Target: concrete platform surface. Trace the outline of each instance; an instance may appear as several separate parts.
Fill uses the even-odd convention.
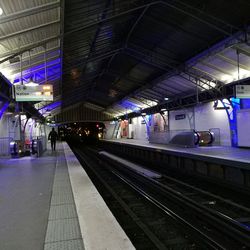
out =
[[[85,249],[88,250],[130,250],[135,249],[127,236],[113,215],[96,189],[69,147],[65,142],[63,145],[68,165],[70,178],[72,186],[76,207],[79,218],[80,226]]]
[[[40,158],[25,157],[16,159],[0,159],[0,250],[43,250],[45,236],[48,220],[49,207],[56,163],[56,157],[49,152]]]
[[[112,250],[130,250],[134,249],[132,244],[110,211],[73,153],[66,143],[58,143],[56,153],[49,150],[40,158],[32,157],[26,157],[14,159],[0,159],[0,250],[99,250],[103,249]]]
[[[205,147],[187,148],[178,147],[178,146],[158,144],[149,143],[148,141],[131,139],[111,139],[109,140],[105,140],[108,141],[118,143],[122,143],[140,146],[155,149],[159,151],[160,150],[168,151],[174,153],[183,154],[193,156],[198,156],[202,157],[211,158],[211,160],[217,160],[215,159],[230,161],[238,163],[242,163],[249,168],[250,168],[247,164],[250,164],[250,149],[246,148],[237,148],[226,146],[209,146]]]

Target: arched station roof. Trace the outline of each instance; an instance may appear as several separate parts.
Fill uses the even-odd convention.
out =
[[[191,104],[198,100],[203,101],[232,95],[231,86],[237,84],[247,84],[250,76],[250,44],[249,40],[250,30],[250,4],[248,0],[232,1],[220,0],[200,1],[178,0],[174,1],[122,0],[91,0],[86,1],[74,0],[20,0],[14,1],[3,0],[0,7],[4,13],[0,16],[0,72],[13,84],[34,80],[40,84],[48,82],[54,85],[55,100],[51,103],[36,103],[35,107],[44,115],[51,113],[55,115],[70,109],[74,112],[74,107],[80,106],[100,112],[110,117],[123,115],[141,109],[156,109],[165,105],[168,108]]]

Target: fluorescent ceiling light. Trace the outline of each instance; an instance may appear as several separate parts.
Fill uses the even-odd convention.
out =
[[[33,86],[38,86],[39,84],[32,81],[31,82],[25,83],[24,84],[24,85]]]
[[[0,8],[0,17],[3,13],[3,11],[1,7]]]
[[[167,97],[165,97],[164,100],[166,100],[166,101],[170,99]]]

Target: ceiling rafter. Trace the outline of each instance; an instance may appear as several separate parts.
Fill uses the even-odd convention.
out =
[[[211,15],[210,15],[204,11],[203,11],[188,4],[182,2],[178,0],[178,1],[175,2],[181,3],[179,4],[183,6],[181,7],[177,7],[176,5],[163,1],[161,1],[162,4],[170,7],[195,19],[224,34],[229,36],[233,34],[233,30],[235,32],[241,30],[239,28]],[[228,27],[228,30],[226,30],[220,27],[222,27],[226,26]],[[209,21],[205,20],[204,17],[206,17],[210,20]],[[217,22],[217,24],[215,24],[211,22],[212,20],[215,22]],[[185,6],[185,7],[190,10],[184,10],[186,9],[182,7]],[[199,17],[199,15],[202,15],[203,18]],[[192,11],[195,11],[195,13],[192,13]]]
[[[26,62],[30,60],[30,59],[33,60],[34,60],[34,58],[44,55],[44,51],[36,53],[32,53],[32,49],[29,57],[29,54],[28,56],[24,56],[23,54],[22,58],[22,62]],[[54,47],[50,49],[46,50],[46,54],[49,55],[51,53],[55,52],[61,48],[59,46],[55,46],[57,47]],[[20,61],[15,62],[11,63],[12,66],[16,64],[20,64]],[[9,67],[9,65],[4,65],[3,64],[2,69]]]
[[[161,99],[165,98],[163,97],[165,96],[161,94],[163,93],[160,93],[154,89],[153,88],[151,89],[147,89],[143,91],[147,93],[148,92],[155,95],[156,96],[157,96]]]
[[[225,69],[222,69],[219,67],[207,62],[203,61],[199,63],[203,65],[204,65],[219,72],[224,74],[231,75],[232,77],[232,73],[224,70]]]
[[[236,45],[235,45],[231,47],[240,53],[249,57],[250,57],[250,52],[245,49],[240,47]]]
[[[95,76],[89,80],[91,87],[84,90],[83,99],[108,107],[117,103],[121,105],[126,105],[126,98],[138,97],[143,94],[145,99],[155,101],[159,99],[163,102],[162,97],[172,91],[171,98],[179,98],[183,95],[198,94],[195,92],[202,92],[209,88],[211,89],[208,96],[217,95],[223,83],[218,79],[224,79],[220,72],[198,64],[204,62],[211,63],[213,67],[218,67],[226,73],[230,68],[229,64],[220,65],[220,61],[213,60],[217,53],[222,53],[223,49],[230,49],[234,44],[244,41],[244,32],[239,32],[231,36],[232,32],[239,31],[235,24],[241,23],[238,16],[230,18],[227,14],[221,13],[220,20],[206,13],[218,14],[219,8],[212,12],[213,8],[212,2],[201,4],[196,1],[195,3],[185,0],[186,4],[179,1],[155,1],[150,3],[146,0],[136,1],[133,6],[132,1],[125,5],[124,1],[116,1],[114,5],[105,8],[106,1],[99,2],[90,10],[94,12],[87,17],[81,14],[77,9],[81,7],[81,11],[87,13],[88,5],[79,3],[81,1],[74,0],[76,4],[74,8],[79,15],[79,20],[74,20],[74,12],[68,11],[69,17],[75,25],[70,26],[65,30],[64,41],[70,44],[69,55],[64,57],[65,61],[64,68],[81,68],[82,59],[86,68],[86,78],[91,72]],[[155,34],[149,37],[147,28],[150,23],[148,16],[162,17],[163,22],[153,24],[155,29]],[[185,41],[175,42],[182,36],[195,43],[184,49]],[[229,35],[232,37],[220,43],[209,46]],[[173,19],[169,20],[167,15],[163,16],[167,12],[174,15]],[[195,51],[190,51],[193,47],[200,53],[194,57]],[[110,53],[116,46],[121,49],[116,52]],[[70,85],[71,77],[67,76],[65,80]],[[113,95],[108,95],[110,90],[118,91]],[[167,29],[171,31],[173,27],[173,33],[166,34]],[[173,48],[174,54],[169,53],[169,48]],[[170,25],[165,29],[161,29],[162,25]],[[72,34],[76,35],[73,40],[69,40]],[[88,33],[87,37],[83,36],[83,31]],[[85,56],[92,60],[87,62]],[[195,23],[197,28],[191,29]],[[200,7],[195,9],[195,4]],[[104,18],[103,13],[108,13]],[[230,20],[226,23],[223,19]],[[207,60],[211,55],[211,61]],[[201,31],[196,34],[197,29]],[[83,80],[82,85],[86,87]],[[165,37],[170,37],[169,41]],[[78,98],[81,93],[77,93]],[[205,8],[200,10],[201,6]],[[232,25],[228,24],[232,21]],[[181,22],[176,21],[181,19]]]
[[[176,93],[175,89],[173,92],[173,89],[168,86],[164,85],[161,85],[159,84],[155,86],[155,88],[159,88],[163,90],[164,92],[165,90],[165,94],[169,94],[176,95],[176,94],[178,91]]]
[[[56,19],[58,20],[52,21],[44,24],[36,25],[38,26],[33,26],[29,28],[22,30],[9,34],[5,35],[1,37],[0,38],[0,42],[4,40],[6,40],[23,34],[26,33],[36,30],[43,28],[45,28],[51,26],[55,24],[59,24],[60,23],[60,19]]]
[[[137,18],[133,25],[129,31],[127,36],[126,39],[125,44],[125,48],[129,47],[128,46],[128,45],[130,38],[136,27],[147,11],[149,9],[150,5],[147,5],[142,11],[138,17]]]
[[[32,43],[26,46],[24,46],[20,48],[16,48],[6,53],[2,54],[1,53],[1,58],[5,58],[1,60],[0,63],[1,64],[23,53],[35,48],[39,47],[43,47],[48,43],[52,41],[57,40],[60,38],[60,35],[56,35],[43,39],[42,41],[38,41],[34,43]]]
[[[50,10],[56,8],[60,7],[60,0],[59,0],[48,3],[31,8],[20,11],[9,15],[4,16],[0,18],[0,24],[1,24],[25,17],[32,15],[33,15]]]
[[[33,69],[32,72],[35,72],[45,68],[45,62],[43,58],[43,60],[37,61],[36,62],[31,64],[31,65],[26,66],[22,66],[22,71],[28,70],[31,67],[37,66],[41,64],[43,65],[38,69]],[[47,58],[47,67],[50,67],[55,65],[59,63],[49,64],[49,60],[50,61],[60,58],[60,56],[58,55],[50,57]],[[15,74],[16,75],[19,71],[20,73],[20,68],[12,71],[11,70],[11,74]],[[28,72],[27,74],[29,74]],[[24,75],[24,72],[23,73]]]
[[[246,65],[244,65],[241,63],[238,64],[237,61],[235,61],[231,59],[226,56],[221,54],[217,54],[216,56],[223,60],[223,61],[228,62],[228,63],[237,67],[239,66],[241,68],[245,70],[249,70],[249,66],[248,68]]]
[[[152,101],[150,102],[158,102],[158,100],[150,95],[149,95],[145,93],[141,93],[136,95],[139,97],[143,97],[142,98]]]

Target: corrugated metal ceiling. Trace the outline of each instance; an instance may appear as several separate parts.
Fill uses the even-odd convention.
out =
[[[59,39],[61,23],[60,1],[42,0],[18,0],[16,1],[2,0],[0,6],[4,12],[0,17],[0,70],[12,84],[16,84],[21,83],[25,84],[31,81],[35,82],[39,84],[48,83],[53,84],[54,88],[55,101],[61,93],[60,87],[61,65],[60,59],[61,61],[60,39]],[[40,109],[44,106],[53,105],[50,103],[41,103],[38,105]],[[54,39],[53,37],[59,37]]]
[[[250,77],[249,13],[250,5],[247,1],[241,0],[236,2],[223,0],[219,1],[180,0],[170,1],[130,0],[126,1],[118,0],[88,0],[84,1],[74,0],[65,0],[65,6],[61,6],[61,1],[41,0],[20,0],[14,1],[2,0],[0,6],[3,10],[3,14],[0,18],[0,71],[13,83],[19,83],[21,78],[20,69],[22,68],[23,81],[28,82],[31,78],[39,83],[44,83],[47,74],[47,82],[54,84],[56,104],[44,109],[49,110],[55,106],[56,113],[60,111],[57,106],[62,103],[64,110],[84,102],[86,107],[115,115],[124,114],[132,111],[167,102],[165,98],[170,100],[215,88],[219,91],[222,85]],[[61,63],[63,63],[63,77],[61,86]],[[64,51],[63,62],[61,62],[62,50]],[[43,108],[44,103],[40,103],[39,109]]]
[[[64,67],[73,68],[77,73],[75,84],[78,87],[72,88],[72,73],[64,77],[65,106],[74,103],[73,99],[79,102],[88,102],[99,106],[108,112],[124,114],[133,108],[143,108],[145,103],[135,100],[141,98],[152,105],[165,102],[165,96],[170,99],[192,94],[196,92],[218,87],[238,79],[234,72],[237,68],[238,62],[240,67],[239,74],[240,79],[247,77],[250,71],[249,66],[249,58],[246,53],[241,52],[238,57],[234,46],[224,49],[229,45],[235,44],[242,50],[249,51],[248,45],[242,41],[245,34],[241,29],[245,28],[249,19],[247,9],[250,5],[245,1],[240,1],[237,5],[238,12],[234,12],[235,3],[226,1],[210,1],[206,2],[194,1],[126,1],[126,5],[123,1],[87,1],[83,3],[75,0],[70,2],[65,11],[65,34],[70,33],[75,37],[64,37],[64,50],[69,52],[64,57]]]

